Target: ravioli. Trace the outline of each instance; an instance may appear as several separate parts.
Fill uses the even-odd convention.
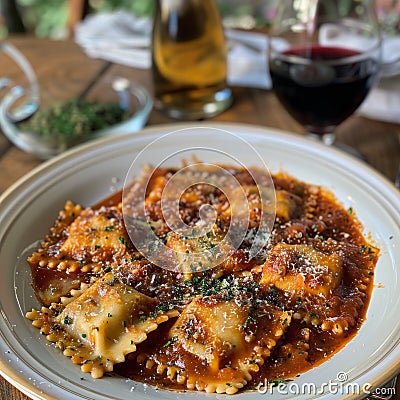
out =
[[[41,313],[33,311],[26,316],[38,326],[45,330],[49,341],[56,342],[58,347],[64,348],[64,355],[71,357],[74,363],[82,364],[82,371],[91,372],[94,379],[102,376],[104,372],[109,372],[113,370],[113,365],[124,361],[126,354],[136,351],[136,345],[146,339],[148,333],[156,329],[160,323],[178,315],[177,310],[171,310],[165,313],[157,313],[153,316],[148,316],[155,311],[157,301],[120,282],[116,276],[111,273],[107,274],[67,304],[60,314],[53,314],[49,309],[42,309]],[[53,305],[53,309],[59,309],[58,305]]]
[[[341,281],[343,272],[342,267],[344,262],[336,253],[326,254],[313,248],[311,245],[292,245],[280,243],[273,247],[269,254],[266,262],[263,267],[263,271],[260,284],[272,284],[281,290],[292,291],[298,294],[306,293],[317,296],[321,295],[328,297],[332,291],[338,286]]]
[[[169,378],[186,384],[187,388],[212,392],[233,394],[246,385],[252,378],[252,373],[257,372],[270,352],[290,325],[291,313],[270,305],[266,305],[258,310],[257,323],[248,323],[250,306],[242,307],[233,300],[227,300],[218,296],[197,297],[188,305],[169,331],[168,339],[172,346],[167,355],[162,347],[154,356],[144,357],[147,366],[151,368],[155,365],[157,373],[166,373]]]

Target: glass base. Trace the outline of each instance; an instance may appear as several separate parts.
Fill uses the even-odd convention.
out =
[[[182,92],[169,95],[163,95],[162,97],[155,100],[155,107],[170,117],[175,119],[184,120],[200,120],[212,117],[221,113],[231,106],[233,100],[232,91],[228,88],[224,88],[224,89],[206,96],[193,98],[189,93]]]
[[[321,135],[308,132],[307,135],[310,139],[317,141],[326,145],[335,147],[356,158],[363,161],[366,161],[366,159],[359,151],[352,147],[343,143],[339,143],[335,141],[335,134],[333,133],[326,133]]]

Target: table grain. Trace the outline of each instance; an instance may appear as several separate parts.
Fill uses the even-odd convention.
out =
[[[101,98],[103,87],[115,76],[121,75],[140,83],[153,93],[153,89],[150,71],[131,68],[94,59],[88,58],[73,41],[57,41],[26,36],[14,36],[7,39],[23,52],[32,65],[37,75],[41,89],[41,106],[47,106],[55,98],[62,100],[78,96],[88,87]],[[352,146],[362,154],[367,162],[390,181],[394,181],[400,162],[400,125],[373,120],[358,115],[354,115],[337,128],[337,143]],[[294,121],[281,106],[272,91],[260,89],[233,87],[234,101],[232,107],[208,121],[223,121],[233,123],[243,123],[276,128],[304,135],[303,128]],[[22,177],[41,164],[41,161],[13,146],[4,135],[0,135],[0,195]],[[0,377],[0,400],[26,400],[30,399],[7,382],[4,378]],[[7,76],[17,83],[21,83],[21,73],[7,57],[0,54],[1,76]],[[165,124],[178,122],[165,116],[160,111],[153,109],[147,125]],[[400,382],[398,382],[393,400],[400,400]]]

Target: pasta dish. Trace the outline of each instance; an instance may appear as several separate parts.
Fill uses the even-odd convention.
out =
[[[159,168],[151,171],[145,180],[133,184],[130,189],[133,194],[138,191],[144,194],[144,201],[131,201],[128,218],[136,220],[136,227],[147,226],[174,259],[174,268],[155,263],[147,253],[138,247],[131,238],[121,192],[87,208],[68,200],[39,248],[28,259],[32,274],[32,284],[40,306],[28,312],[27,317],[54,346],[85,372],[97,379],[113,371],[119,375],[167,389],[200,391],[231,394],[256,388],[259,382],[289,379],[324,362],[354,337],[364,320],[373,285],[374,270],[380,251],[366,239],[353,209],[345,209],[332,193],[321,187],[303,182],[282,172],[273,175],[274,192],[265,195],[271,202],[264,202],[254,179],[257,171],[225,166],[238,183],[243,197],[232,190],[233,201],[227,201],[227,190],[216,185],[201,183],[190,185],[181,193],[170,191],[167,197],[177,205],[179,217],[190,230],[183,232],[172,229],[163,212],[164,189],[179,169]],[[251,253],[255,233],[260,226],[263,212],[269,213],[273,205],[272,230],[263,239],[257,254]],[[225,238],[235,215],[240,220],[246,215],[243,241],[234,245]],[[213,223],[206,229],[198,222],[202,220],[199,210],[202,205],[212,205]],[[223,182],[217,168],[206,173],[217,182]],[[139,209],[144,209],[144,218],[140,218]]]

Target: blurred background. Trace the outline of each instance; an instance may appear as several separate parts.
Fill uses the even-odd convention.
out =
[[[89,14],[122,9],[127,10],[138,16],[152,16],[154,3],[150,0],[1,0],[0,19],[0,39],[11,33],[28,33],[40,37],[46,37],[54,39],[64,39],[72,36],[72,26],[80,19]],[[225,26],[234,28],[251,29],[267,26],[273,18],[279,0],[217,0]],[[378,11],[385,31],[390,34],[397,34],[400,30],[400,0],[377,0]],[[349,0],[331,0],[342,2],[344,7]]]
[[[69,23],[71,18],[79,18],[79,14],[85,15],[95,13],[123,9],[131,12],[137,16],[152,16],[154,3],[150,0],[34,0],[1,0],[0,38],[4,38],[10,33],[26,32],[41,37],[48,37],[56,39],[62,39],[70,36]],[[268,24],[273,16],[278,0],[218,0],[221,13],[227,26],[249,29]]]

